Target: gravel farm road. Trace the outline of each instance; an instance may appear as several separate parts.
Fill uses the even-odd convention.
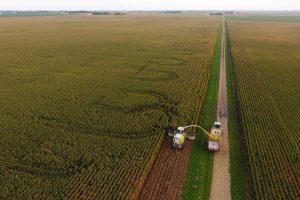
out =
[[[229,152],[228,129],[228,121],[227,98],[227,92],[226,71],[225,48],[225,22],[223,16],[223,24],[222,41],[221,54],[220,71],[219,92],[217,114],[217,120],[223,124],[223,133],[221,139],[221,151],[214,153],[213,175],[210,196],[211,200],[231,200],[231,194],[229,166]]]

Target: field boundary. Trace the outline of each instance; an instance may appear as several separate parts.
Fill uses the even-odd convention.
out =
[[[186,183],[183,195],[183,199],[189,200],[198,199],[209,199],[212,177],[213,158],[213,154],[207,151],[206,144],[207,138],[201,134],[199,130],[197,132],[198,134],[196,140],[194,141],[190,158],[189,163],[187,176]],[[221,49],[222,27],[220,23],[220,29],[219,27],[216,45],[214,52],[214,56],[213,61],[211,66],[210,77],[208,82],[208,86],[205,95],[204,102],[201,108],[201,113],[200,117],[197,122],[201,122],[201,126],[206,129],[210,129],[212,121],[216,119],[217,113],[218,88],[219,84],[219,76],[221,53]]]
[[[252,199],[253,195],[251,188],[251,177],[249,177],[249,164],[247,158],[247,150],[245,138],[243,137],[243,133],[242,126],[239,125],[239,122],[242,122],[241,114],[239,109],[239,105],[238,92],[236,86],[233,57],[232,59],[231,45],[229,32],[227,27],[227,23],[225,20],[225,27],[226,35],[225,42],[227,74],[227,82],[228,110],[230,117],[228,120],[229,139],[230,151],[230,165],[231,187],[231,194],[233,200],[246,199]]]

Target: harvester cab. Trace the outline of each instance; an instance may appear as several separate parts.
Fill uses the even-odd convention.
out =
[[[179,127],[174,131],[173,132],[173,139],[172,146],[175,148],[182,148],[185,140],[186,134],[187,134],[183,127]]]
[[[195,132],[188,132],[186,131],[186,127],[176,127],[178,128],[170,127],[169,130],[168,135],[171,137],[173,137],[172,143],[172,147],[178,149],[182,148],[184,143],[187,137],[190,140],[194,140],[195,138]]]

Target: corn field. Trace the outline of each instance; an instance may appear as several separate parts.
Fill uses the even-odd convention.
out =
[[[170,125],[190,124],[195,121],[204,97],[217,38],[219,19],[215,17],[189,15],[173,16],[149,15],[129,16],[66,16],[27,18],[0,18],[0,89],[1,93],[0,106],[0,199],[129,199],[137,193],[143,182],[155,155],[165,136],[165,129]]]
[[[245,135],[246,142],[255,199],[300,199],[300,177],[299,172],[300,168],[300,151],[299,147],[300,141],[299,133],[300,127],[300,77],[299,79],[300,70],[299,66],[300,60],[300,27],[299,23],[289,23],[245,22],[229,21],[228,24],[237,87],[239,106],[243,132]]]

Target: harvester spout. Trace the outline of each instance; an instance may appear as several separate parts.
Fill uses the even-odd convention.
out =
[[[205,130],[205,129],[198,125],[191,125],[183,127],[183,129],[195,127],[200,128],[209,138],[210,139],[214,141],[219,141],[220,137],[219,135],[215,135],[211,134]]]

